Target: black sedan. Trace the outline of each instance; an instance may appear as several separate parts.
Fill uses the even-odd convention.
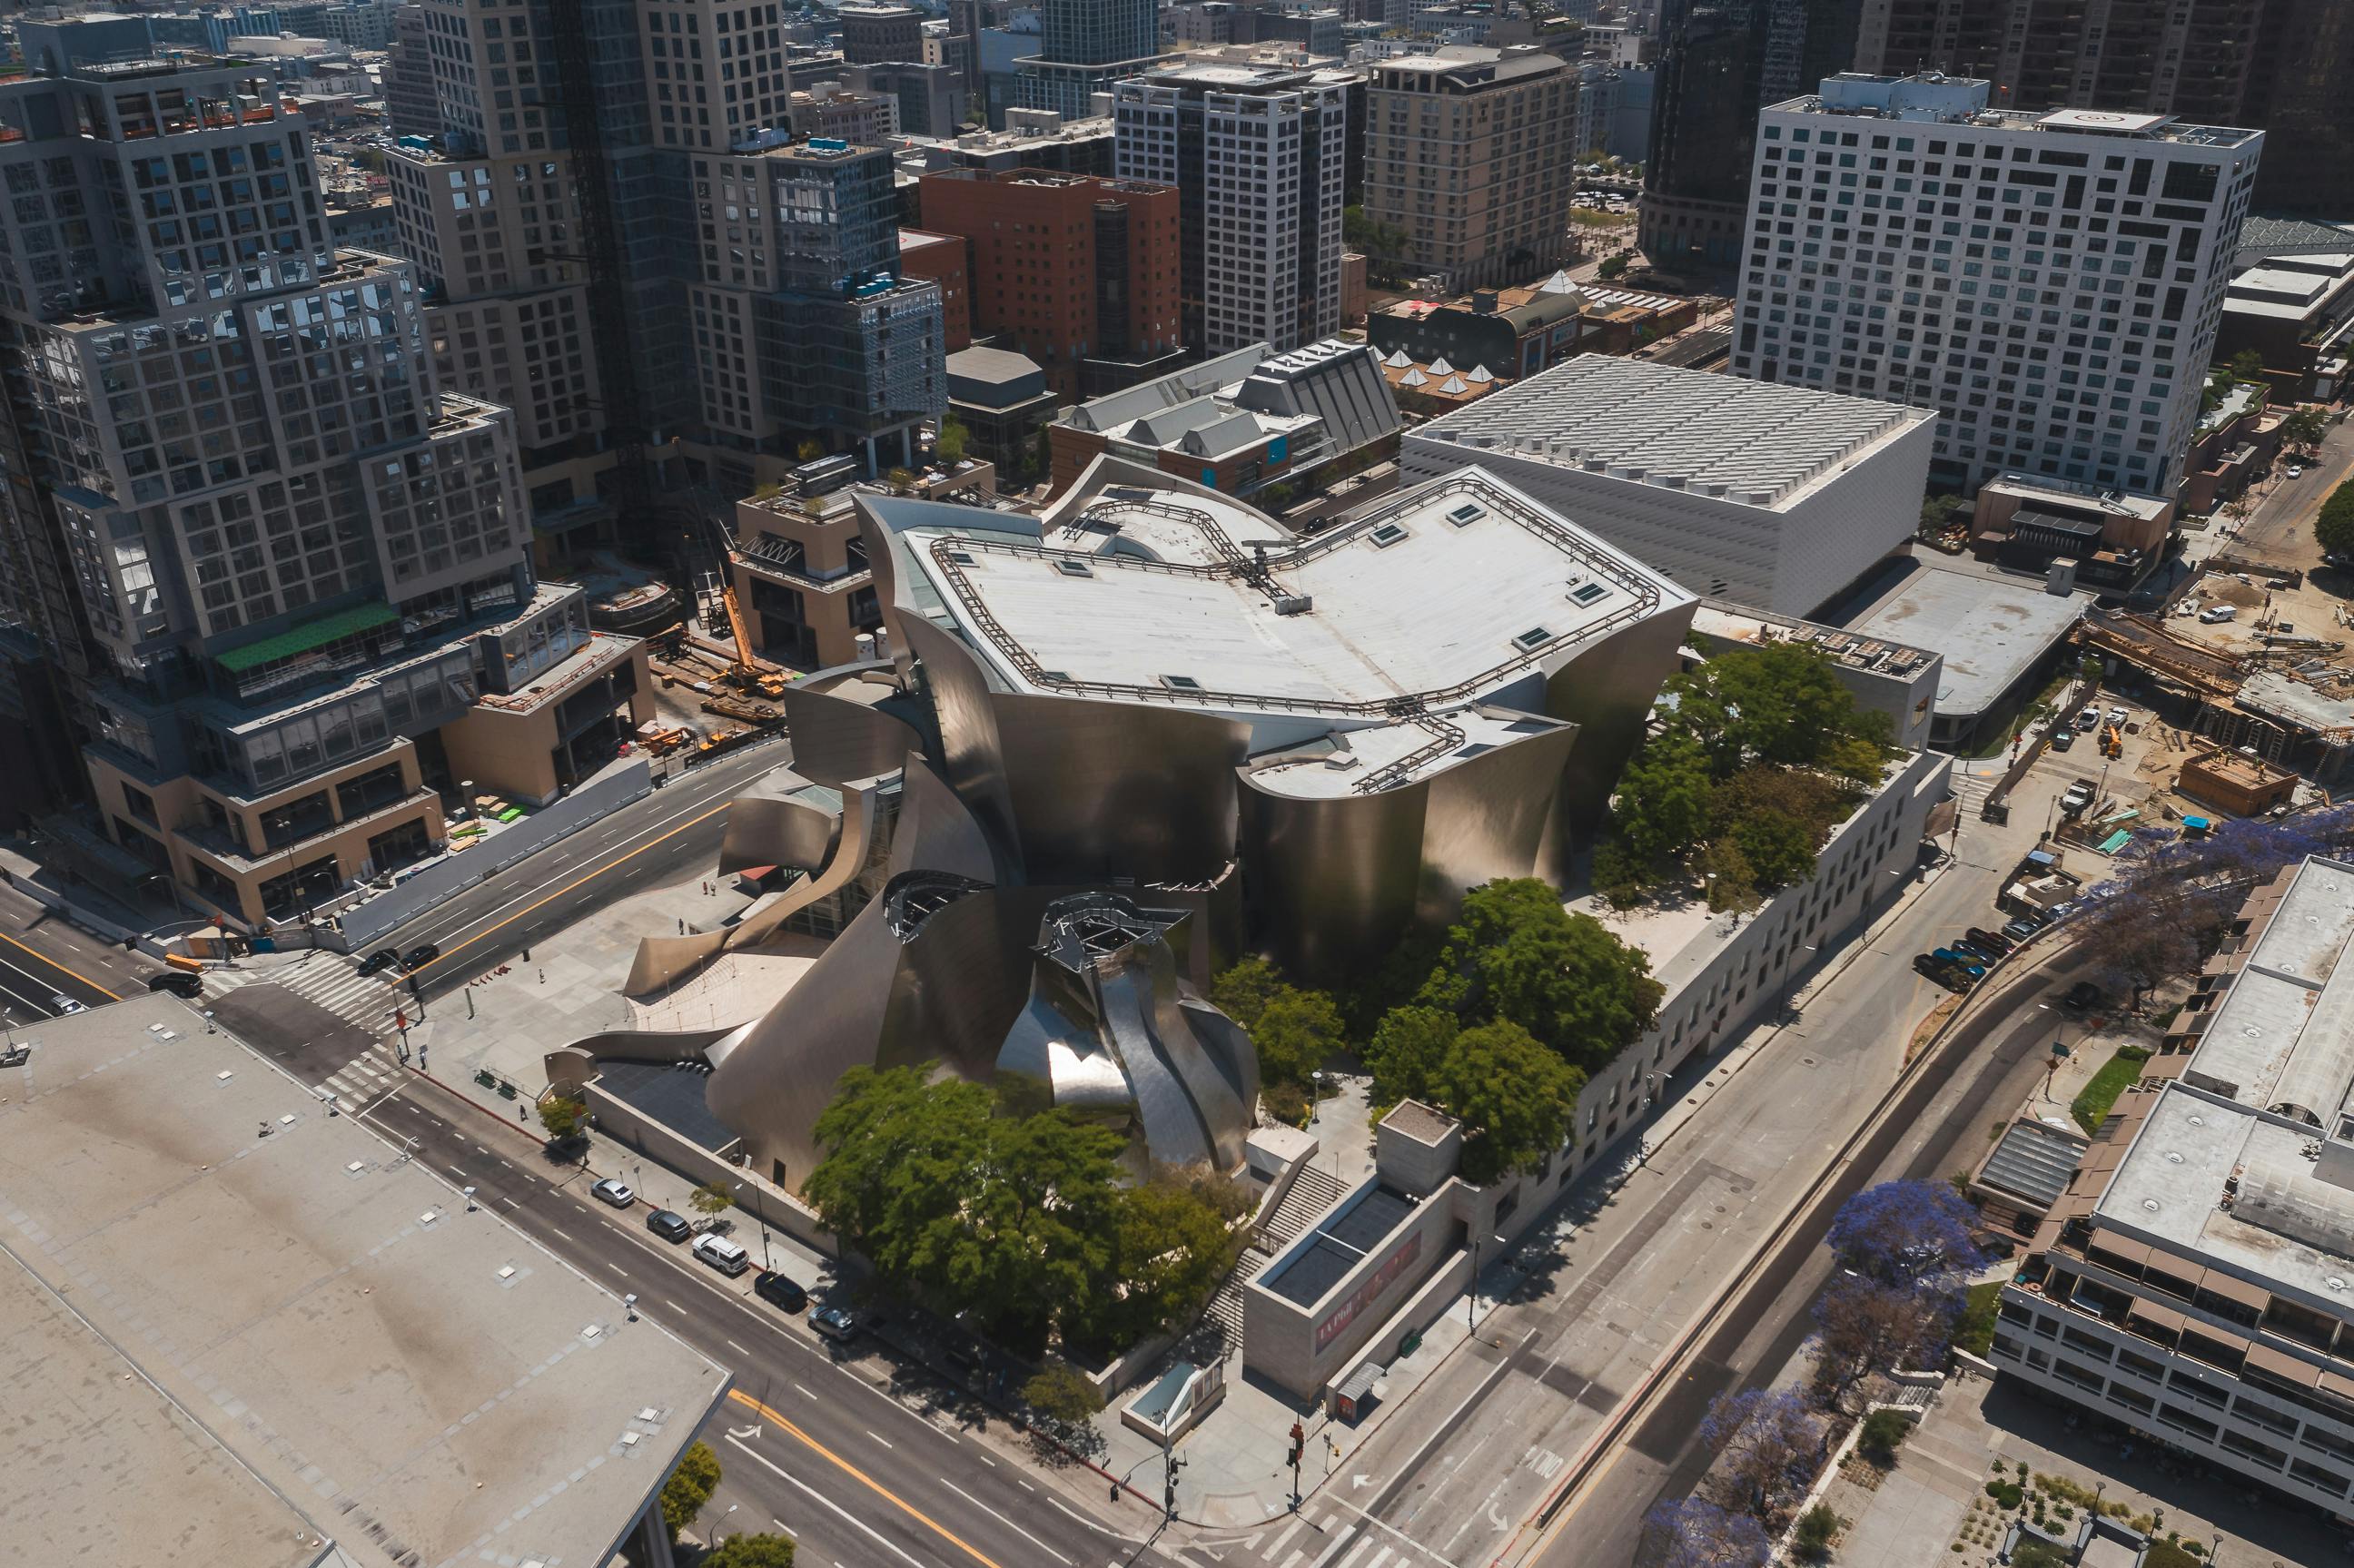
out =
[[[412,974],[436,960],[440,955],[438,946],[429,942],[418,945],[402,957],[401,963],[404,970]]]
[[[776,1271],[763,1270],[755,1277],[754,1293],[787,1312],[798,1314],[808,1307],[808,1296],[804,1287],[790,1278]]]
[[[651,1232],[673,1244],[683,1243],[692,1235],[692,1226],[684,1217],[670,1210],[656,1208],[648,1213],[645,1224]]]
[[[367,955],[356,968],[361,975],[372,975],[399,964],[401,956],[397,948],[386,948],[375,951]]]

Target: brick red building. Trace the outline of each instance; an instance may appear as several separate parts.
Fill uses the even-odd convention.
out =
[[[1179,284],[1179,192],[1170,185],[1026,169],[995,172],[958,169],[931,172],[921,178],[920,216],[927,231],[963,236],[968,243],[969,313],[972,334],[1036,361],[1057,396],[1068,403],[1114,391],[1166,372],[1182,359]]]
[[[970,282],[968,272],[968,247],[961,236],[902,228],[899,231],[900,257],[903,276],[929,279],[938,284],[942,297],[945,352],[956,353],[970,345]]]

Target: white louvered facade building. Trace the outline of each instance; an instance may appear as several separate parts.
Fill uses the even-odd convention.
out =
[[[1914,534],[1928,463],[1933,411],[1599,355],[1585,355],[1448,414],[1406,435],[1400,462],[1410,482],[1475,464],[1492,471],[1691,591],[1787,615],[1806,616],[1840,593]]]

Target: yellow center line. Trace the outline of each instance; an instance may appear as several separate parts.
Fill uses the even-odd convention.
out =
[[[0,939],[99,992],[111,1000],[122,1000],[117,993],[21,941],[0,932]]]
[[[992,1560],[869,1477],[864,1472],[809,1436],[783,1414],[739,1389],[730,1389],[727,1398],[758,1414],[885,1499],[987,1568],[1001,1568]]]
[[[481,942],[554,900],[625,863],[630,859],[728,809],[732,801],[724,801],[619,857],[601,867],[587,873],[472,937],[408,974],[419,974]]]

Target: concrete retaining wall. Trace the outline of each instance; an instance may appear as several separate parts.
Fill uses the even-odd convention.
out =
[[[591,1083],[581,1094],[597,1119],[598,1131],[700,1184],[718,1181],[737,1193],[737,1208],[767,1225],[790,1234],[830,1256],[841,1256],[839,1243],[822,1225],[815,1214],[763,1178],[653,1121],[632,1106]]]
[[[617,774],[587,787],[490,838],[476,848],[446,856],[389,891],[342,915],[337,922],[347,951],[362,950],[392,930],[610,812],[644,797],[654,789],[651,768],[642,758]]]

